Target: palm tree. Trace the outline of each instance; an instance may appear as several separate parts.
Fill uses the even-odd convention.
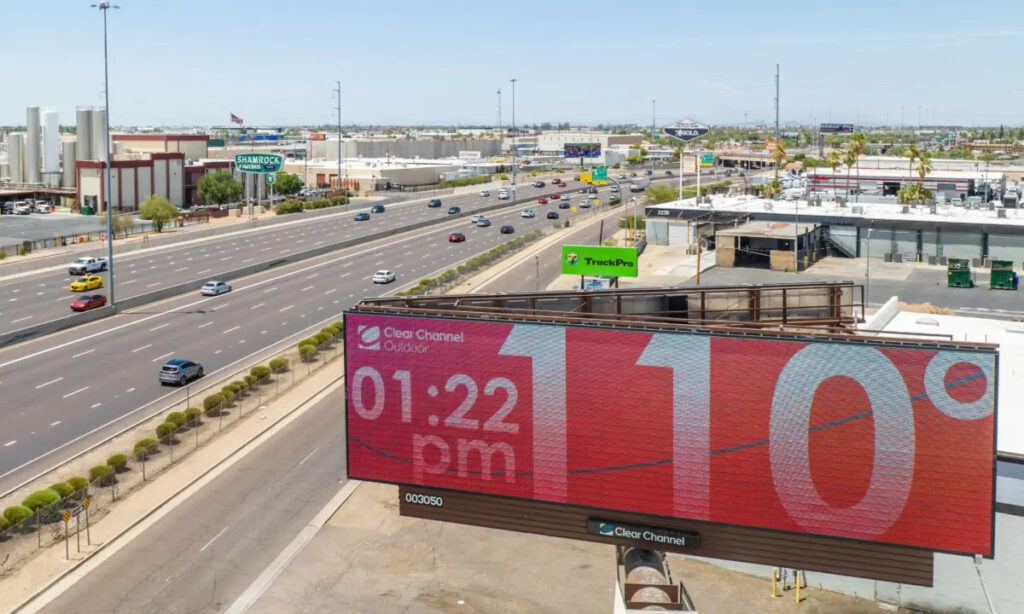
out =
[[[774,162],[775,168],[775,174],[774,181],[778,182],[779,169],[786,163],[787,158],[787,154],[781,141],[776,143],[775,149],[769,154],[769,158]]]
[[[921,157],[921,152],[915,144],[912,144],[906,148],[903,155],[909,159],[908,171],[909,171],[911,178],[913,174],[913,162]]]
[[[849,146],[850,153],[853,153],[853,162],[856,165],[860,157],[865,153],[867,144],[865,134],[858,132],[852,135]],[[859,188],[859,165],[857,169],[858,187]],[[859,202],[859,189],[856,193],[856,201]]]
[[[833,150],[827,154],[825,161],[832,171],[833,181],[833,198],[835,198],[837,192],[836,171],[841,164],[841,159],[840,155],[837,151]]]
[[[918,156],[918,162],[917,171],[919,178],[919,188],[918,193],[919,201],[923,202],[927,191],[923,189],[923,182],[928,173],[933,169],[933,166],[931,156],[927,151],[921,151]]]
[[[842,159],[843,164],[847,166],[847,181],[846,185],[847,197],[847,201],[850,194],[850,188],[849,184],[851,171],[853,166],[856,162],[856,156],[854,152],[848,149],[843,152]]]

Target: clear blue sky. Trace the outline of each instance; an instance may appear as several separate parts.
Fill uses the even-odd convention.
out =
[[[503,92],[503,124],[511,121],[511,78],[516,77],[516,122],[651,123],[651,98],[656,99],[658,123],[688,116],[714,124],[773,119],[774,63],[781,64],[781,121],[900,122],[901,108],[907,125],[921,121],[970,125],[1024,124],[1020,75],[1024,58],[1024,14],[1019,1],[873,0],[787,4],[735,0],[591,1],[311,0],[288,2],[208,0],[119,0],[120,10],[110,12],[111,122],[116,125],[224,124],[232,111],[253,126],[333,122],[333,80],[341,79],[343,122],[366,124],[494,124],[499,86]],[[63,123],[71,123],[74,106],[102,102],[102,16],[87,0],[0,0],[3,29],[0,125],[24,123],[24,106],[57,107]]]

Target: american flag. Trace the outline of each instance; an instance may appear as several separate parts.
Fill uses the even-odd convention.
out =
[[[244,123],[242,119],[232,113],[231,112],[230,117],[231,122],[236,124],[241,125]]]

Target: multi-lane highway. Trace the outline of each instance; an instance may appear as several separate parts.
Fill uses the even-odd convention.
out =
[[[342,310],[363,297],[380,294],[429,276],[532,229],[552,224],[544,215],[558,204],[532,205],[538,216],[532,219],[520,218],[521,205],[488,214],[493,224],[490,228],[475,228],[466,217],[310,259],[235,281],[233,292],[217,297],[200,297],[198,292],[147,306],[0,351],[0,395],[5,401],[0,411],[0,493],[7,489],[183,395],[184,391],[162,388],[155,377],[161,363],[174,355],[202,361],[209,377],[250,364],[252,355],[324,321],[335,320]],[[384,268],[396,270],[398,282],[389,286],[376,286],[369,281],[373,271]],[[409,214],[447,215],[420,203]],[[451,243],[446,239],[454,229],[466,233],[465,243]],[[517,235],[501,235],[498,228],[505,223],[515,225]],[[284,239],[270,244],[284,250]]]

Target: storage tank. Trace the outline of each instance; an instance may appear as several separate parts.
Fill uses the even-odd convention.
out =
[[[57,111],[48,109],[42,113],[42,149],[43,169],[44,173],[55,173],[60,172],[60,143],[59,120]]]
[[[72,140],[62,142],[62,162],[63,166],[62,181],[62,187],[68,188],[72,188],[76,187],[76,158],[77,142]]]
[[[24,179],[23,159],[24,133],[9,133],[8,140],[8,148],[9,178],[12,183],[22,183]]]
[[[91,138],[92,154],[90,159],[95,160],[105,160],[107,153],[106,120],[106,112],[105,108],[96,107],[91,110]]]
[[[84,159],[91,159],[92,150],[91,139],[91,108],[79,106],[76,111],[77,122],[76,127],[76,138],[77,142],[76,149],[76,153]]]
[[[27,107],[26,112],[27,134],[23,154],[23,167],[24,181],[33,184],[40,184],[40,145],[41,141],[40,126],[40,116],[39,107]]]

